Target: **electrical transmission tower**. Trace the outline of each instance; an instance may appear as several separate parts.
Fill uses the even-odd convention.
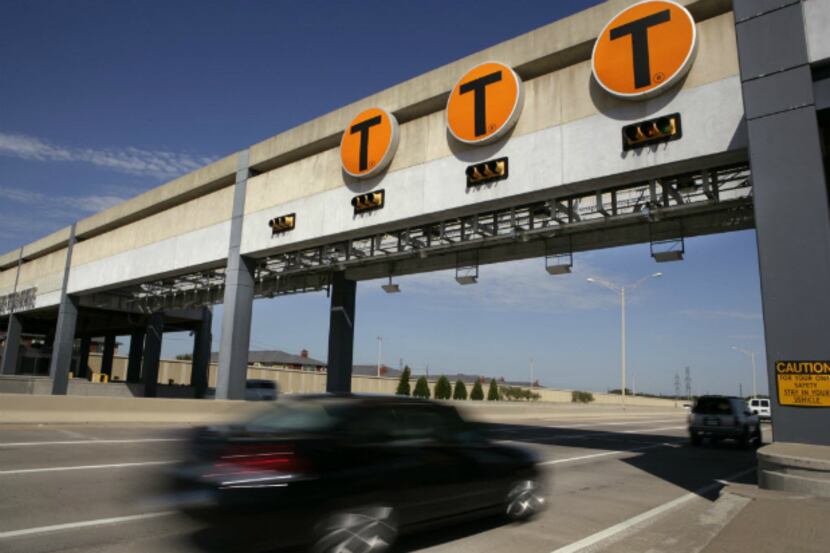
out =
[[[681,382],[679,373],[676,372],[674,377],[674,381],[675,399],[679,399],[681,396]]]
[[[690,401],[692,397],[692,380],[691,376],[690,367],[686,366],[685,369],[685,383],[686,395]]]

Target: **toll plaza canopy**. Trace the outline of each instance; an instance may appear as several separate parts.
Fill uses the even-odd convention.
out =
[[[243,397],[253,299],[328,288],[332,299],[328,368],[329,390],[348,390],[352,359],[355,286],[359,280],[449,268],[474,281],[482,264],[531,257],[545,258],[549,273],[568,272],[575,251],[649,242],[655,261],[680,260],[688,236],[757,228],[770,380],[777,361],[824,361],[830,358],[830,343],[820,330],[830,322],[830,221],[822,150],[830,88],[826,65],[830,58],[830,3],[820,0],[612,0],[421,75],[226,157],[0,257],[0,324],[8,330],[1,372],[16,372],[15,342],[24,328],[44,331],[52,345],[50,372],[54,393],[66,393],[74,343],[111,318],[119,331],[143,337],[131,356],[133,378],[153,394],[162,333],[171,327],[209,330],[210,305],[224,303],[216,397]],[[830,435],[818,436],[817,425],[828,422],[826,410],[776,403],[776,435],[813,443],[830,443]],[[194,358],[194,374],[205,370],[210,340]]]

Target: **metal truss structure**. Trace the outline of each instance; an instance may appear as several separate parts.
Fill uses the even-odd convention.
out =
[[[650,241],[653,258],[659,261],[682,259],[685,236],[749,228],[753,225],[751,180],[748,165],[735,165],[563,197],[552,196],[549,200],[534,201],[397,229],[274,254],[255,261],[255,293],[257,297],[268,297],[328,289],[333,272],[345,270],[358,280],[456,267],[456,273],[474,270],[477,278],[479,264],[538,256],[545,256],[547,269],[552,275],[569,271],[573,252],[624,244]],[[224,267],[157,280],[111,292],[143,312],[222,303],[224,288]],[[635,227],[641,231],[626,239],[614,239],[613,235]]]

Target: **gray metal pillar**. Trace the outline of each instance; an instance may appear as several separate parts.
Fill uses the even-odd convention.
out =
[[[331,303],[326,388],[328,392],[350,392],[352,372],[356,291],[356,282],[345,278],[345,272],[338,272],[333,275],[331,294]]]
[[[91,337],[86,337],[80,339],[80,345],[79,360],[76,371],[76,378],[86,378],[89,374],[89,355],[91,347]]]
[[[145,329],[136,329],[131,334],[126,380],[130,383],[137,383],[141,381],[141,364],[144,346]]]
[[[0,361],[0,374],[15,374],[19,357],[21,327],[22,327],[20,319],[14,315],[14,303],[13,301],[9,313],[9,317],[3,355]],[[19,280],[20,271],[22,264],[22,256],[23,248],[18,249],[18,258],[15,279],[12,293],[16,296]]]
[[[768,374],[776,441],[830,445],[830,409],[784,406],[779,403],[775,367],[777,361],[830,360],[830,341],[827,330],[830,326],[830,210],[815,107],[811,71],[808,61],[801,1],[793,0],[735,0],[734,4],[752,178],[764,317]]]
[[[19,316],[10,313],[7,329],[3,355],[0,361],[0,374],[12,375],[16,373],[19,356],[21,334],[22,332],[22,325]]]
[[[241,257],[240,252],[247,180],[250,175],[248,164],[248,150],[240,152],[235,184],[228,259],[225,278],[224,305],[217,377],[216,392],[216,399],[244,399],[248,360],[251,321],[254,293],[254,261]]]
[[[144,385],[144,397],[156,397],[157,393],[158,375],[163,333],[163,313],[158,312],[153,314],[149,317],[144,344],[144,350],[142,372],[142,377]]]
[[[208,385],[209,369],[212,335],[211,337],[212,311],[207,307],[203,307],[202,318],[194,334],[194,345],[192,358],[191,379],[191,384],[194,390],[194,397],[199,398],[204,398]]]
[[[75,241],[75,226],[74,222],[70,230],[70,235],[67,246],[67,251],[56,330],[53,346],[49,373],[53,384],[52,391],[53,395],[66,395],[68,390],[68,375],[71,365],[74,346],[75,331],[78,312],[78,304],[77,299],[67,294],[68,281],[70,273],[72,253]]]
[[[104,348],[102,353],[101,368],[101,373],[107,375],[108,379],[111,379],[116,337],[113,335],[108,335],[104,337]]]

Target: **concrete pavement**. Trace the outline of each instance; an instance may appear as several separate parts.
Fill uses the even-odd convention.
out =
[[[697,519],[715,506],[720,479],[729,477],[751,483],[755,472],[754,452],[725,445],[714,448],[689,448],[685,439],[685,417],[678,413],[602,413],[585,418],[586,411],[539,415],[485,427],[493,439],[520,443],[539,452],[551,482],[551,508],[540,517],[523,525],[504,524],[501,520],[482,520],[404,538],[398,551],[557,552],[602,550],[611,543],[647,533],[661,538],[674,531],[670,521],[682,528],[686,512],[696,513]],[[34,553],[52,551],[154,552],[247,551],[244,536],[219,533],[146,500],[161,491],[160,475],[165,463],[179,459],[187,427],[129,426],[13,425],[0,427],[0,551]],[[708,538],[699,532],[680,533],[671,553],[701,550]],[[721,528],[716,509],[710,533],[713,537]],[[740,504],[716,507],[732,517]]]

